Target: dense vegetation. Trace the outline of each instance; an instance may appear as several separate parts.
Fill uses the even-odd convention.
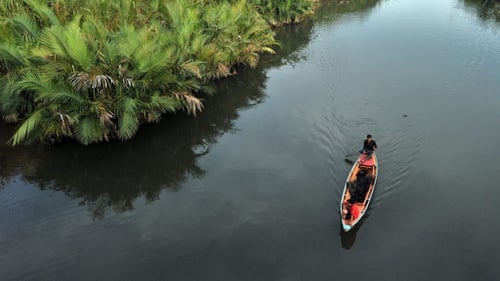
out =
[[[313,27],[311,20],[297,26],[277,29],[276,36],[280,43],[277,54],[264,56],[256,68],[237,67],[238,75],[217,83],[217,94],[208,96],[204,99],[205,108],[195,118],[182,114],[173,115],[148,129],[142,130],[141,136],[121,144],[102,144],[79,148],[75,143],[69,142],[58,145],[57,149],[37,146],[9,147],[7,141],[15,126],[0,123],[0,189],[7,184],[20,179],[44,190],[61,191],[85,205],[94,219],[101,218],[107,211],[120,212],[131,210],[139,197],[149,201],[157,200],[162,190],[176,191],[183,187],[182,183],[188,178],[201,177],[205,172],[199,162],[200,157],[209,152],[223,134],[235,130],[235,122],[242,109],[247,109],[262,103],[266,98],[267,73],[269,69],[292,63],[297,63],[303,58],[298,53],[306,46],[311,39]],[[52,159],[57,159],[48,163]]]
[[[9,142],[14,145],[36,141],[52,143],[67,138],[74,138],[84,144],[113,139],[130,139],[137,131],[140,124],[159,121],[163,114],[183,109],[192,115],[204,108],[199,93],[212,93],[211,81],[235,74],[233,65],[242,64],[256,67],[261,53],[274,53],[272,47],[278,45],[270,26],[298,22],[313,9],[313,0],[270,0],[266,1],[218,0],[132,0],[112,1],[90,0],[86,1],[68,0],[0,0],[0,112],[3,118],[12,122],[20,121],[20,126]]]
[[[275,29],[276,37],[280,44],[276,55],[263,56],[257,68],[238,67],[238,76],[217,83],[217,95],[206,96],[204,101],[205,107],[195,119],[180,113],[169,117],[149,130],[142,130],[142,136],[122,144],[100,144],[79,149],[72,143],[65,143],[54,149],[38,146],[10,147],[5,143],[13,133],[15,125],[0,124],[0,189],[5,185],[19,180],[30,183],[45,191],[62,191],[86,207],[94,219],[102,218],[106,212],[123,212],[133,209],[138,197],[151,202],[158,199],[162,191],[167,190],[174,192],[181,189],[186,178],[203,176],[205,172],[198,161],[199,157],[206,154],[223,134],[235,130],[235,121],[239,116],[241,110],[255,106],[266,99],[267,72],[271,68],[297,63],[304,58],[301,51],[308,45],[312,37],[315,23],[308,21],[296,26]],[[347,3],[334,2],[324,3],[315,16],[315,22],[334,21],[346,13],[365,13],[375,6],[379,0],[352,0]]]

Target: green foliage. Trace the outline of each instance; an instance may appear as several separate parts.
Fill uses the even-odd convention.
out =
[[[266,19],[271,25],[293,24],[301,21],[308,15],[312,13],[315,7],[315,1],[307,0],[253,0],[249,2],[251,2],[256,8]]]
[[[139,107],[138,100],[131,98],[125,96],[120,99],[117,104],[117,109],[119,124],[119,128],[118,130],[120,138],[125,139],[131,138],[135,134],[138,129],[139,125],[138,113]]]
[[[255,68],[262,53],[274,53],[272,47],[277,44],[268,22],[295,23],[302,15],[310,13],[311,1],[245,1],[241,0],[221,1],[183,0],[161,1],[130,0],[116,1],[90,0],[86,1],[68,0],[43,1],[39,0],[0,0],[0,112],[2,116],[14,115],[22,118],[22,123],[10,142],[14,145],[35,141],[56,142],[66,138],[75,138],[83,144],[87,144],[112,139],[130,139],[142,123],[158,122],[163,114],[183,109],[193,115],[204,107],[196,93],[210,90],[211,80],[234,75],[233,65],[246,64]]]
[[[46,113],[42,108],[32,113],[22,124],[14,135],[11,140],[12,144],[15,145],[31,139],[29,135],[33,135],[37,133],[36,131],[39,131],[40,127],[39,125],[46,117]]]
[[[97,142],[104,141],[105,131],[99,122],[99,119],[94,118],[90,117],[83,117],[75,126],[76,136],[77,140],[86,145],[92,143]]]

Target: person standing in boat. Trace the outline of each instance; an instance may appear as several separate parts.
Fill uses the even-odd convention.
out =
[[[368,134],[366,139],[364,141],[363,145],[363,149],[358,152],[366,154],[369,156],[371,156],[372,152],[373,152],[377,149],[377,145],[371,134]]]

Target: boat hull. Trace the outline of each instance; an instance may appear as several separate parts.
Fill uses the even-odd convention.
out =
[[[345,182],[340,203],[340,212],[342,223],[342,227],[345,232],[350,231],[363,217],[368,209],[370,203],[376,186],[378,175],[378,163],[375,151],[369,156],[366,154],[361,154],[353,165]],[[362,199],[354,202],[354,198],[348,187],[349,183],[355,182],[359,171],[365,170],[368,176],[370,176],[372,180]]]

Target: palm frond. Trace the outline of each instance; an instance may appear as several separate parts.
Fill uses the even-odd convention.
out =
[[[187,92],[178,92],[173,94],[177,99],[181,101],[184,107],[188,114],[192,114],[194,116],[203,109],[203,105],[202,101],[194,96]]]
[[[41,109],[37,110],[30,115],[21,125],[9,141],[10,144],[14,146],[18,145],[24,142],[28,142],[34,139],[35,132],[38,128],[39,124],[41,123],[43,119],[47,117],[47,113],[45,109]]]
[[[179,101],[179,99],[167,96],[161,95],[159,93],[155,93],[155,94],[151,96],[151,100],[150,104],[151,110],[160,112],[161,113],[174,112],[183,106],[181,101]]]
[[[9,68],[13,68],[16,66],[20,66],[24,64],[26,56],[22,51],[22,49],[18,47],[13,44],[8,44],[10,43],[2,42],[4,43],[0,43],[0,61],[7,63]]]
[[[2,83],[0,87],[0,112],[3,116],[12,115],[22,115],[29,114],[33,111],[35,106],[34,101],[34,93],[30,91],[25,91],[19,90],[14,79],[14,78],[9,79],[11,75],[6,75],[7,79],[8,78],[6,83]]]
[[[89,111],[99,118],[100,124],[105,127],[113,129],[114,125],[114,118],[115,116],[111,109],[107,106],[105,101],[101,100],[97,100],[93,102],[90,105]]]
[[[112,87],[117,84],[114,79],[110,76],[101,74],[97,75],[93,75],[92,73],[86,73],[80,72],[70,76],[70,80],[72,85],[75,89],[79,91],[83,90],[84,91],[90,89],[107,89]]]
[[[69,104],[71,108],[77,112],[84,112],[89,109],[90,101],[86,99],[80,95],[76,92],[70,90],[58,89],[52,89],[54,90],[41,92],[36,97],[35,101],[39,102],[43,102],[55,104],[62,104],[60,105]]]
[[[187,72],[192,74],[199,78],[203,78],[202,77],[199,65],[201,64],[201,62],[197,62],[190,61],[183,63],[180,67]]]
[[[34,19],[25,14],[19,14],[13,19],[16,24],[24,31],[29,35],[29,39],[25,41],[33,41],[38,37],[40,33],[40,29],[39,27],[34,20]]]
[[[64,30],[64,35],[63,40],[65,41],[59,43],[66,45],[67,54],[74,60],[76,61],[83,70],[87,70],[91,66],[94,61],[94,57],[89,51],[85,40],[84,35],[80,26],[81,20],[81,16],[77,15],[73,20]]]
[[[139,104],[138,100],[132,98],[126,97],[122,97],[119,101],[117,105],[117,109],[116,109],[118,117],[118,134],[121,139],[128,139],[135,135],[139,127],[139,121],[138,116],[139,108]]]
[[[28,71],[21,77],[23,78],[17,81],[16,81],[13,87],[14,90],[18,92],[25,91],[33,91],[35,92],[40,91],[44,91],[45,88],[46,90],[46,83],[44,83],[48,81],[43,81],[39,73],[32,71]]]
[[[50,8],[45,4],[42,3],[44,2],[33,0],[22,0],[31,7],[33,12],[37,14],[42,20],[47,20],[53,25],[60,25],[61,23],[51,8]]]
[[[79,25],[80,23],[81,16],[78,16],[67,26],[54,25],[49,28],[44,29],[40,37],[40,43],[51,51],[55,56],[59,62],[67,62],[68,64],[66,71],[73,71],[76,66],[78,70],[88,70],[92,65],[95,60],[95,54],[90,52],[89,52],[87,44],[84,38],[85,38]]]
[[[98,118],[91,116],[85,116],[79,120],[76,124],[76,136],[79,141],[83,144],[88,145],[88,144],[102,141],[105,139],[105,131],[103,127],[102,127]]]

